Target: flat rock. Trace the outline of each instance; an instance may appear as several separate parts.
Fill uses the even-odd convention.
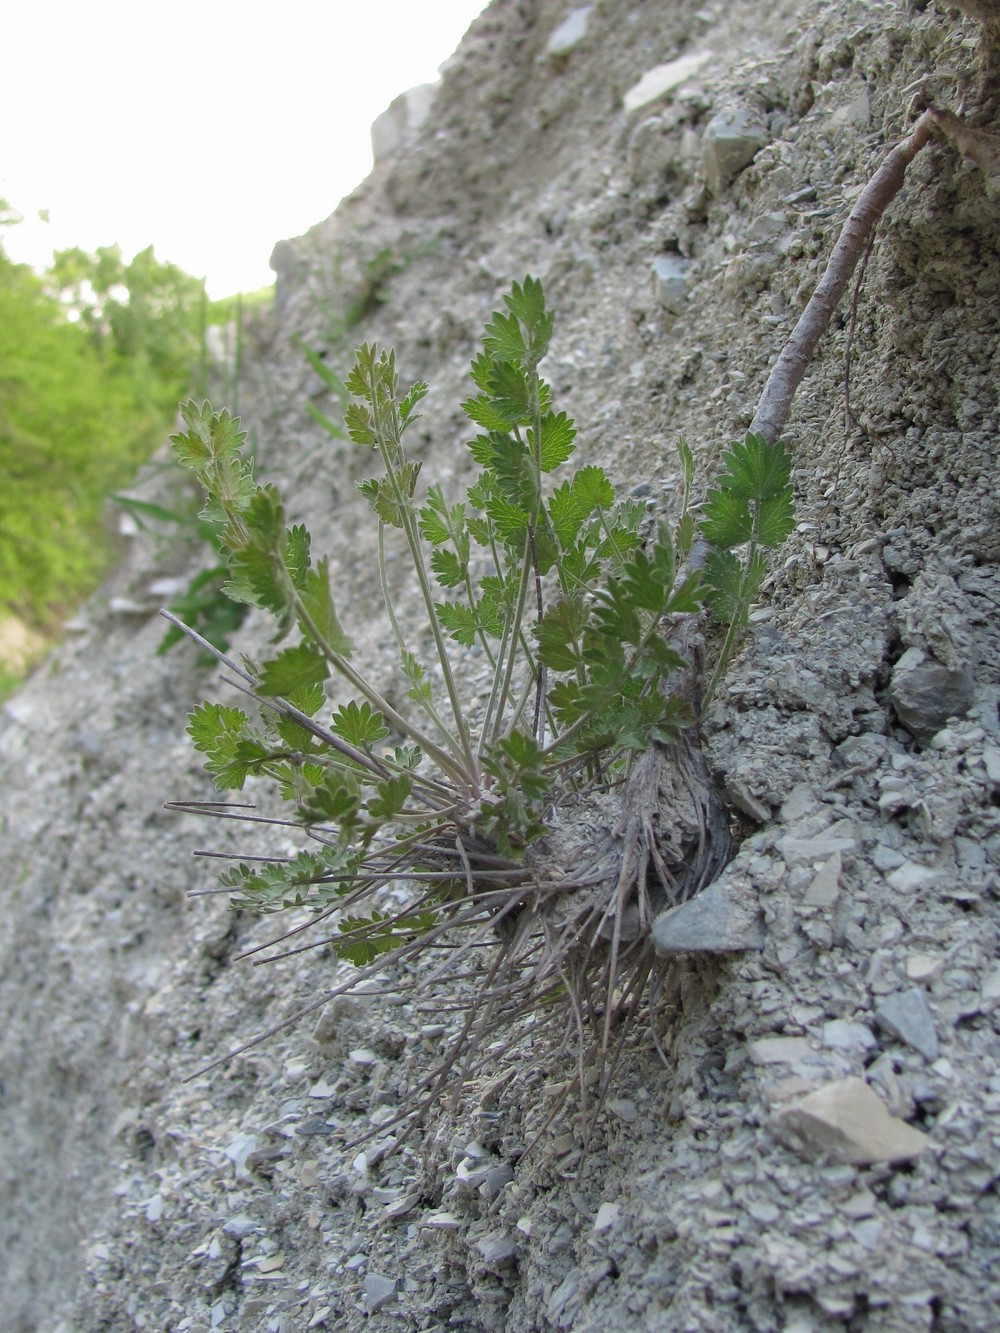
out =
[[[854,1165],[907,1161],[919,1155],[930,1143],[928,1136],[890,1114],[881,1099],[862,1078],[850,1077],[827,1084],[777,1111],[773,1121],[776,1131],[785,1133],[793,1149],[808,1159],[826,1159]]]
[[[653,923],[652,935],[656,950],[659,954],[732,952],[764,949],[765,933],[762,914],[756,901],[746,890],[740,891],[735,885],[716,882],[690,900],[659,915]]]
[[[876,1019],[882,1027],[915,1049],[931,1063],[938,1058],[939,1045],[933,1019],[924,991],[918,987],[913,987],[904,992],[889,996],[876,1010]]]
[[[693,77],[713,55],[709,50],[689,54],[651,69],[624,95],[624,108],[627,113],[632,113],[655,102]]]
[[[503,1231],[489,1234],[478,1242],[476,1247],[486,1265],[492,1268],[506,1267],[513,1263],[517,1254],[517,1243],[507,1232]]]
[[[654,295],[659,304],[667,313],[678,316],[683,313],[689,297],[690,285],[688,273],[692,264],[677,254],[666,254],[658,257],[653,261],[652,270]]]

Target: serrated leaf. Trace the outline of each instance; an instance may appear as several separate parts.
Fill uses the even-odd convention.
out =
[[[371,413],[363,403],[352,402],[346,408],[344,414],[344,421],[349,436],[352,441],[363,446],[373,446],[377,444],[377,438]]]
[[[366,809],[370,818],[383,822],[392,819],[404,809],[412,789],[412,780],[408,775],[402,774],[376,783],[376,794],[368,800]]]
[[[703,571],[704,580],[708,590],[706,600],[714,616],[721,621],[728,624],[738,615],[743,604],[743,565],[730,550],[713,549],[707,553]]]
[[[356,749],[368,749],[389,734],[382,715],[371,707],[367,700],[359,704],[352,700],[338,709],[331,720],[331,730]]]
[[[734,442],[723,458],[723,473],[718,482],[726,489],[749,500],[762,500],[781,493],[790,482],[791,459],[781,442],[770,446],[760,435],[747,435],[745,442]]]
[[[306,615],[313,628],[308,628],[304,618],[300,619],[300,628],[312,639],[314,628],[321,642],[340,657],[349,658],[353,650],[352,642],[343,630],[336,613],[331,594],[328,557],[323,557],[314,568],[305,573],[299,595]]]
[[[419,417],[414,414],[414,408],[426,395],[428,391],[428,384],[422,381],[417,381],[412,385],[399,404],[400,428],[404,429]]]
[[[730,491],[716,488],[709,491],[703,507],[703,517],[699,526],[707,541],[718,548],[730,548],[742,545],[750,540],[753,534],[753,522],[749,504],[746,498]]]
[[[491,383],[491,406],[505,424],[522,424],[531,422],[533,415],[533,407],[531,387],[527,376],[520,366],[510,361],[500,361],[495,365]]]
[[[795,521],[792,486],[788,485],[784,490],[760,500],[757,518],[757,539],[762,545],[773,548],[782,544],[795,528]]]
[[[433,550],[430,559],[430,566],[438,583],[443,587],[450,588],[463,585],[465,577],[465,567],[456,554],[449,550]]]
[[[329,669],[326,660],[311,646],[304,643],[283,650],[274,658],[262,664],[257,690],[260,694],[272,696],[283,696],[323,682],[327,678]]]
[[[494,404],[491,395],[482,394],[466,400],[461,405],[463,411],[472,422],[488,432],[504,432],[508,427],[509,423],[507,419]]]
[[[570,418],[563,412],[555,413],[549,412],[542,418],[541,431],[540,464],[542,472],[550,472],[567,460],[574,453],[576,431]]]
[[[299,524],[289,529],[285,535],[284,548],[284,561],[294,587],[301,589],[310,566],[310,548],[311,540],[309,532],[303,525]]]
[[[571,483],[574,495],[584,511],[586,517],[598,509],[610,509],[614,503],[615,494],[614,489],[602,468],[595,466],[587,466],[577,471],[574,475]]]
[[[696,528],[693,514],[688,510],[680,519],[675,530],[674,541],[678,559],[684,561],[692,549]]]
[[[518,361],[523,358],[527,349],[517,315],[494,312],[485,326],[483,343],[484,353],[494,360]]]
[[[442,602],[435,604],[435,611],[441,625],[450,636],[465,647],[472,647],[475,641],[478,622],[475,612],[467,606],[455,603]]]
[[[582,598],[564,598],[548,609],[534,628],[535,637],[539,647],[539,656],[543,664],[553,671],[572,671],[582,664],[581,638],[588,622],[588,610]]]

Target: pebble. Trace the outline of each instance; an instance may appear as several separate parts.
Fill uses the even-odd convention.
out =
[[[932,888],[940,879],[942,875],[939,871],[912,861],[906,861],[888,875],[887,880],[890,887],[898,892],[909,894],[920,892]]]
[[[780,1064],[794,1064],[814,1054],[814,1044],[806,1037],[772,1037],[758,1039],[749,1045],[750,1054],[755,1063],[763,1065]]]
[[[877,1040],[867,1025],[838,1019],[824,1023],[822,1030],[822,1038],[824,1046],[845,1051],[869,1051],[877,1045]]]
[[[789,865],[808,863],[821,863],[827,861],[835,855],[852,854],[856,849],[856,839],[853,833],[848,827],[848,821],[839,821],[836,825],[825,833],[811,838],[801,838],[790,835],[783,836],[778,842],[779,850]]]
[[[621,1208],[620,1204],[612,1202],[604,1202],[598,1207],[593,1226],[595,1232],[602,1232],[613,1229],[620,1222]]]
[[[881,1099],[863,1079],[853,1076],[826,1084],[775,1112],[775,1127],[788,1131],[792,1147],[807,1159],[825,1158],[856,1165],[869,1165],[878,1162],[892,1163],[910,1160],[920,1154],[929,1144],[928,1136],[889,1113]]]
[[[762,913],[756,900],[744,889],[741,893],[734,884],[717,881],[692,899],[659,915],[653,923],[652,936],[656,950],[659,954],[732,952],[763,949],[766,939]]]
[[[908,956],[905,966],[905,971],[907,979],[917,984],[929,985],[940,979],[944,971],[944,959],[939,955],[916,953]]]
[[[364,1299],[369,1314],[376,1313],[396,1298],[397,1287],[396,1281],[378,1273],[369,1272],[364,1279]]]
[[[837,851],[826,861],[821,866],[812,880],[803,898],[803,904],[809,907],[828,908],[833,906],[839,894],[842,865],[841,853]]]

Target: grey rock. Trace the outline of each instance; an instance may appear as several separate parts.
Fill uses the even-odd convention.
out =
[[[868,1051],[876,1045],[876,1040],[870,1028],[864,1024],[838,1019],[823,1024],[822,1035],[823,1044],[828,1047],[845,1051]]]
[[[692,899],[663,913],[654,920],[652,934],[656,951],[664,955],[689,952],[700,953],[727,952],[764,949],[765,933],[762,914],[756,900],[745,890],[739,891],[733,883],[716,882]]]
[[[593,6],[588,5],[571,10],[568,14],[552,33],[546,45],[546,53],[549,57],[557,59],[566,56],[585,39],[588,21]]]
[[[513,1263],[517,1255],[517,1243],[510,1234],[505,1231],[491,1233],[478,1242],[476,1247],[486,1265],[492,1268],[506,1267]]]
[[[706,129],[703,146],[703,156],[706,180],[709,190],[716,195],[721,194],[735,176],[751,162],[757,153],[769,140],[768,131],[748,109],[738,108],[725,111],[714,117]]]
[[[652,270],[654,296],[661,307],[669,313],[676,316],[682,314],[688,301],[690,286],[688,274],[692,263],[675,254],[661,255],[653,261]]]
[[[888,693],[900,723],[921,743],[927,743],[953,717],[964,717],[973,701],[974,675],[969,665],[948,667],[929,656],[921,648],[910,647],[894,665]]]
[[[397,1284],[395,1280],[374,1272],[369,1272],[364,1279],[364,1298],[366,1307],[369,1313],[374,1313],[383,1308],[395,1299],[397,1290]]]
[[[939,1043],[925,993],[920,987],[914,987],[904,992],[889,996],[876,1010],[876,1017],[880,1025],[915,1049],[930,1062],[938,1058]]]

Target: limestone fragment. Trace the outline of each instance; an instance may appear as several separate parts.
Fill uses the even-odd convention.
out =
[[[684,312],[690,292],[690,283],[687,275],[691,266],[689,261],[675,254],[665,254],[653,260],[652,270],[654,295],[660,306],[671,315],[678,316]]]
[[[804,1157],[811,1159],[825,1158],[855,1165],[867,1165],[879,1162],[893,1163],[909,1160],[919,1155],[930,1143],[928,1136],[890,1114],[881,1099],[862,1078],[848,1077],[825,1085],[777,1111],[774,1118],[775,1129],[786,1135],[792,1147]]]

